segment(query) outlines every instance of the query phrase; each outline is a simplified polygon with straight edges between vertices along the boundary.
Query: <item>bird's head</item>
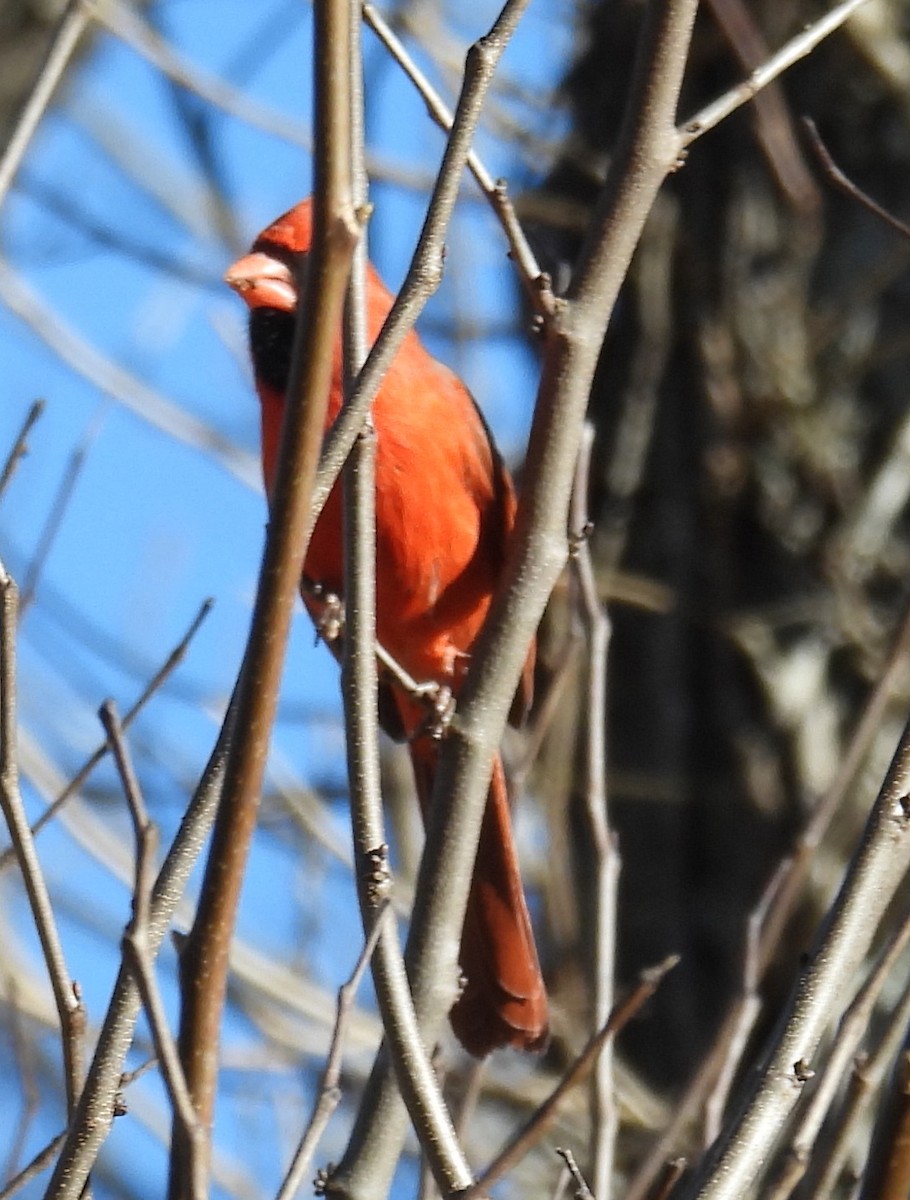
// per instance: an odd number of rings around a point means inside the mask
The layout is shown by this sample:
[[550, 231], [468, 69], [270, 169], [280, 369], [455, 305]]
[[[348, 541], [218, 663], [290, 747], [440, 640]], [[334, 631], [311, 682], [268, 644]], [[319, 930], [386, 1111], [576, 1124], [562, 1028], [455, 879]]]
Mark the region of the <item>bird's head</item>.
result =
[[312, 228], [312, 200], [306, 199], [277, 219], [255, 239], [250, 252], [236, 261], [225, 274], [225, 282], [238, 293], [250, 310], [250, 343], [255, 375], [262, 395], [262, 384], [283, 397], [288, 384], [302, 264], [311, 244]]
[[249, 253], [236, 261], [225, 274], [225, 280], [253, 311], [265, 308], [287, 313], [295, 312], [298, 296], [298, 279], [302, 256], [310, 249], [312, 234], [312, 200], [306, 199], [281, 216], [257, 237]]

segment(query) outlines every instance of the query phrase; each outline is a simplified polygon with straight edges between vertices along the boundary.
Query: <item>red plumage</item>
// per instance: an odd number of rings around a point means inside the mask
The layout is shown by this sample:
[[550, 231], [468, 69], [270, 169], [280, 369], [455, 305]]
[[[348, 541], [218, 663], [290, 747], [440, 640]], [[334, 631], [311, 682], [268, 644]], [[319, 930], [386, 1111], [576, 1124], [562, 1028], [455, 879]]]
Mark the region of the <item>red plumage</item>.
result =
[[[434, 681], [458, 692], [502, 567], [516, 512], [512, 483], [475, 403], [460, 380], [426, 351], [415, 334], [409, 334], [374, 399], [373, 418], [376, 431], [377, 635], [382, 646], [419, 682]], [[547, 1001], [519, 872], [502, 761], [496, 758], [461, 943], [460, 964], [466, 983], [451, 1012], [452, 1027], [465, 1048], [479, 1057], [504, 1044], [537, 1051], [547, 1039]], [[266, 487], [270, 492], [275, 473], [296, 305], [295, 262], [311, 244], [311, 201], [305, 200], [269, 226], [225, 277], [251, 309], [251, 347], [262, 418], [262, 454]], [[315, 527], [304, 566], [305, 579], [330, 593], [344, 595], [341, 488], [336, 484]], [[431, 796], [439, 744], [425, 733], [426, 710], [392, 682], [390, 690], [401, 731], [408, 741], [423, 811]], [[375, 340], [393, 299], [371, 266], [367, 278], [368, 335]], [[342, 403], [341, 339], [338, 333], [327, 422], [334, 422]], [[528, 659], [515, 709], [522, 713], [529, 702], [534, 651]], [[319, 618], [319, 604], [306, 589], [303, 597], [315, 620]]]

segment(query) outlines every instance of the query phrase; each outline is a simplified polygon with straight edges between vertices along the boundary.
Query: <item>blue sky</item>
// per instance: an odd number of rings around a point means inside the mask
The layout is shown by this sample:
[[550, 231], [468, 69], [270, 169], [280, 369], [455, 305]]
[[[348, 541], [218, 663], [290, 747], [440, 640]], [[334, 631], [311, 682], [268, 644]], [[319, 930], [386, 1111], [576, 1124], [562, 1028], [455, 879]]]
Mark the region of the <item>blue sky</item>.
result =
[[[66, 776], [101, 740], [96, 707], [110, 694], [124, 711], [184, 631], [205, 596], [216, 602], [182, 669], [137, 722], [131, 741], [150, 806], [166, 838], [208, 753], [243, 650], [262, 537], [264, 506], [259, 484], [243, 482], [209, 451], [190, 446], [157, 427], [150, 397], [131, 392], [136, 413], [61, 360], [43, 338], [0, 303], [5, 387], [0, 412], [0, 457], [4, 457], [34, 398], [45, 398], [46, 412], [30, 437], [30, 452], [0, 505], [0, 556], [22, 583], [74, 453], [85, 458], [20, 633], [20, 716], [25, 732]], [[262, 226], [309, 191], [310, 163], [305, 150], [201, 102], [215, 176], [235, 222], [236, 240], [224, 240], [207, 215], [206, 180], [171, 84], [117, 38], [101, 33], [40, 130], [0, 219], [0, 251], [14, 278], [44, 309], [56, 337], [64, 327], [180, 411], [209, 425], [233, 448], [248, 478], [258, 447], [257, 414], [246, 365], [244, 312], [219, 279], [232, 258]], [[441, 330], [457, 307], [498, 331], [518, 319], [515, 287], [496, 226], [468, 185], [451, 234], [448, 274], [426, 317], [427, 342], [469, 382], [509, 459], [520, 459], [536, 383], [534, 358], [518, 336], [452, 342]], [[182, 57], [299, 123], [306, 138], [310, 105], [310, 8], [280, 0], [251, 5], [235, 0], [173, 0], [151, 7], [150, 17]], [[257, 841], [239, 931], [332, 988], [346, 975], [356, 955], [359, 934], [345, 870], [317, 849], [301, 856], [299, 838], [267, 829]], [[83, 982], [91, 1020], [102, 1015], [116, 961], [116, 939], [128, 915], [128, 891], [62, 828], [41, 834], [42, 861], [64, 912], [61, 922], [72, 973]], [[276, 764], [306, 785], [341, 791], [344, 775], [336, 669], [301, 615], [295, 624], [276, 737]], [[498, 107], [543, 139], [556, 139], [565, 119], [549, 94], [570, 53], [573, 6], [536, 1], [505, 61]], [[408, 84], [366, 31], [369, 137], [374, 155], [400, 172], [425, 179], [435, 168], [443, 143]], [[422, 218], [423, 193], [379, 178], [373, 184], [372, 256], [391, 287], [401, 281]], [[490, 170], [517, 189], [536, 178], [523, 152], [488, 128], [477, 142]], [[103, 767], [83, 794], [127, 847], [128, 827], [110, 768]], [[494, 6], [472, 6], [470, 24], [454, 5], [445, 25], [457, 58], [496, 16]], [[254, 1141], [261, 1160], [246, 1163], [253, 1178], [274, 1179], [290, 1143], [272, 1124]], [[8, 873], [0, 881], [24, 954], [41, 978], [28, 914]], [[253, 1051], [257, 1036], [247, 1020], [234, 1016], [227, 1026], [226, 1047]], [[110, 1155], [134, 1155], [139, 1119], [117, 1124]], [[30, 1128], [26, 1158], [56, 1131], [59, 1117], [44, 1111]], [[234, 1098], [218, 1125], [222, 1146], [232, 1143], [244, 1105]], [[291, 1065], [278, 1090], [306, 1102], [308, 1074]], [[450, 101], [453, 77], [411, 44]], [[6, 1128], [18, 1118], [15, 1093], [4, 1087], [0, 1106]], [[344, 806], [335, 802], [325, 818], [344, 841]], [[26, 799], [37, 816], [42, 798], [26, 779]], [[157, 1182], [135, 1180], [136, 1195], [158, 1194]], [[144, 1093], [163, 1111], [161, 1092], [147, 1079]]]

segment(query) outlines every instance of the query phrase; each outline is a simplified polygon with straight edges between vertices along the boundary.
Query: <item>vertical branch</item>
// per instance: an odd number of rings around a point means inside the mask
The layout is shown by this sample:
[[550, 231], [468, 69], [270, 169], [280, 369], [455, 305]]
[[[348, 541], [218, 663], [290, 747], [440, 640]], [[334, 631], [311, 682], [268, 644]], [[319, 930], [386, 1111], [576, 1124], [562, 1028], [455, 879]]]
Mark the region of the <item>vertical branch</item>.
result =
[[68, 1114], [72, 1115], [82, 1087], [85, 1022], [84, 1011], [76, 984], [69, 975], [51, 903], [28, 823], [20, 790], [17, 754], [16, 627], [18, 616], [18, 588], [0, 561], [0, 802], [19, 864], [42, 949], [60, 1022]]
[[[681, 141], [675, 127], [676, 108], [697, 0], [650, 4], [622, 135], [598, 209], [596, 222], [566, 302], [558, 306], [547, 328], [546, 361], [528, 457], [530, 486], [522, 493], [513, 547], [486, 626], [475, 649], [459, 708], [441, 755], [435, 793], [447, 797], [444, 804], [431, 804], [406, 957], [416, 1008], [425, 1040], [432, 1038], [452, 998], [438, 982], [452, 976], [457, 939], [453, 934], [463, 918], [492, 764], [529, 645], [553, 585], [565, 561], [569, 499], [588, 393], [605, 327], [650, 206], [664, 177], [675, 166]], [[379, 1100], [391, 1085], [388, 1065], [377, 1061], [365, 1095], [358, 1124], [344, 1160], [332, 1180], [332, 1193], [353, 1198], [383, 1194], [400, 1150], [378, 1120]], [[469, 55], [470, 74], [492, 69], [520, 13], [519, 6], [505, 5], [501, 23]], [[366, 1170], [363, 1146], [384, 1143], [381, 1177], [375, 1155]], [[361, 388], [380, 347], [378, 341], [361, 380]], [[457, 114], [449, 147], [461, 129]]]
[[[47, 1200], [78, 1200], [114, 1117], [121, 1076], [141, 1002], [140, 992], [130, 970], [124, 962], [119, 970], [82, 1092], [46, 1193]], [[150, 953], [156, 955], [209, 832], [223, 784], [226, 759], [236, 723], [236, 690], [208, 763], [155, 882], [151, 902], [147, 933]]]
[[[609, 618], [600, 602], [587, 537], [587, 503], [590, 459], [594, 435], [593, 425], [585, 423], [573, 492], [570, 537], [576, 540], [573, 561], [580, 594], [582, 619], [587, 630], [589, 654], [588, 702], [586, 708], [586, 744], [585, 789], [586, 811], [595, 859], [594, 878], [595, 927], [592, 942], [594, 950], [593, 1028], [598, 1029], [606, 1022], [614, 1002], [614, 970], [616, 939], [616, 896], [621, 862], [607, 818], [606, 739], [606, 715], [607, 661], [611, 629]], [[606, 1042], [592, 1074], [593, 1191], [598, 1200], [609, 1200], [618, 1117], [613, 1097], [613, 1041]]]
[[[308, 515], [331, 386], [332, 356], [357, 229], [352, 210], [349, 143], [350, 129], [350, 11], [347, 0], [325, 0], [315, 6], [314, 46], [316, 135], [314, 240], [297, 321], [277, 475], [271, 503], [270, 522], [251, 629], [237, 698], [237, 727], [241, 732], [229, 748], [223, 793], [215, 825], [197, 914], [181, 959], [181, 1057], [198, 1118], [205, 1128], [212, 1124], [217, 1078], [217, 1047], [229, 965], [229, 950], [239, 896], [254, 827], [291, 617], [307, 540]], [[180, 1130], [176, 1128], [170, 1194], [176, 1200], [182, 1189]]]
[[183, 1136], [189, 1147], [187, 1181], [189, 1200], [205, 1200], [207, 1183], [204, 1129], [197, 1120], [180, 1062], [176, 1045], [167, 1022], [165, 1009], [154, 971], [154, 957], [149, 938], [154, 861], [159, 832], [150, 819], [126, 743], [121, 722], [114, 703], [109, 700], [102, 705], [99, 715], [108, 737], [127, 803], [134, 830], [136, 854], [132, 917], [125, 931], [122, 943], [124, 961], [130, 964], [142, 998], [158, 1062], [176, 1118], [182, 1126]]
[[[389, 1053], [395, 1066], [398, 1086], [440, 1188], [448, 1192], [467, 1188], [472, 1177], [457, 1140], [431, 1064], [420, 1037], [403, 962], [395, 916], [384, 897], [392, 885], [387, 866], [380, 777], [377, 700], [375, 470], [376, 434], [368, 415], [344, 468], [345, 637], [343, 646], [342, 681], [346, 723], [350, 795], [358, 890], [365, 934], [369, 938], [377, 921], [382, 925], [371, 965]], [[357, 249], [349, 288], [345, 327], [346, 395], [350, 397], [352, 382], [366, 360], [366, 249], [363, 239]], [[356, 203], [361, 207], [366, 199], [360, 109], [352, 119], [352, 153]], [[380, 1114], [388, 1142], [391, 1121], [403, 1136], [406, 1121], [400, 1100], [390, 1092]], [[359, 99], [362, 89], [360, 53], [352, 38], [352, 93]]]
[[[559, 304], [547, 333], [546, 357], [529, 449], [527, 482], [520, 499], [515, 533], [502, 580], [474, 653], [454, 724], [442, 752], [437, 786], [447, 803], [432, 806], [407, 955], [420, 1015], [431, 1031], [441, 1016], [435, 982], [446, 969], [453, 939], [447, 936], [453, 909], [462, 912], [493, 758], [530, 642], [566, 557], [569, 498], [580, 446], [586, 402], [606, 324], [651, 202], [676, 156], [675, 110], [696, 5], [694, 0], [651, 4], [641, 39], [636, 85], [630, 96], [624, 131], [598, 211], [597, 221], [566, 300]], [[445, 889], [420, 886], [431, 879], [446, 879]]]

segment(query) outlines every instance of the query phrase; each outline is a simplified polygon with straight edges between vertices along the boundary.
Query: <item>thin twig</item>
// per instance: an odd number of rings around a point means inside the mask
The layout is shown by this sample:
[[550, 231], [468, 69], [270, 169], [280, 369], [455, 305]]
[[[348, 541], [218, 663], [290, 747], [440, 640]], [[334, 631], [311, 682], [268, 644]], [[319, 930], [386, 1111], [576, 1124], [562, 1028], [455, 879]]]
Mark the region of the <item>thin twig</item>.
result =
[[[298, 310], [276, 481], [270, 503], [270, 521], [249, 640], [237, 693], [237, 737], [229, 748], [224, 787], [213, 833], [196, 918], [181, 955], [181, 992], [180, 1055], [198, 1119], [206, 1127], [211, 1124], [217, 1083], [217, 1048], [228, 975], [230, 943], [256, 816], [292, 613], [308, 539], [307, 529], [313, 483], [324, 429], [332, 377], [333, 351], [340, 323], [350, 262], [359, 230], [351, 202], [349, 138], [350, 126], [349, 66], [350, 14], [346, 0], [329, 0], [315, 7], [315, 117], [316, 129], [314, 237], [308, 260], [304, 295]], [[175, 1124], [170, 1193], [173, 1200], [181, 1195], [181, 1129]]]
[[901, 221], [892, 213], [876, 202], [871, 196], [856, 185], [836, 164], [821, 137], [813, 120], [808, 117], [803, 117], [802, 124], [809, 136], [810, 142], [829, 180], [849, 197], [867, 209], [906, 239], [910, 241], [910, 226]]
[[34, 1157], [28, 1165], [24, 1168], [0, 1190], [0, 1200], [9, 1200], [21, 1190], [26, 1184], [47, 1169], [67, 1135], [65, 1130], [60, 1133]]
[[[591, 453], [594, 441], [594, 425], [585, 423], [571, 503], [569, 535], [575, 545], [572, 560], [579, 598], [579, 606], [588, 641], [588, 674], [585, 719], [585, 807], [594, 858], [594, 899], [592, 1016], [595, 1031], [608, 1019], [614, 1000], [617, 892], [621, 862], [608, 819], [607, 766], [607, 661], [611, 631], [610, 619], [600, 602], [588, 538], [587, 504]], [[614, 1098], [612, 1041], [605, 1045], [592, 1074], [592, 1105], [591, 1109], [594, 1193], [599, 1200], [610, 1200], [618, 1116]]]
[[[817, 210], [821, 200], [819, 191], [805, 162], [796, 137], [793, 121], [782, 89], [772, 82], [754, 97], [755, 133], [773, 174], [790, 203], [801, 213], [811, 213]], [[764, 37], [744, 0], [708, 0], [709, 7], [742, 68], [752, 70], [769, 56]]]
[[752, 100], [760, 91], [803, 58], [807, 56], [824, 40], [837, 30], [866, 0], [844, 0], [839, 5], [804, 29], [752, 72], [748, 79], [735, 86], [706, 106], [679, 127], [683, 150], [688, 147], [743, 105]]
[[[78, 1200], [115, 1115], [124, 1064], [141, 1004], [140, 992], [130, 970], [123, 964], [118, 974], [80, 1100], [47, 1191], [47, 1200]], [[212, 754], [155, 882], [149, 922], [149, 951], [156, 954], [209, 832], [223, 782], [225, 761], [236, 721], [236, 703], [232, 698]]]
[[602, 1049], [640, 1010], [657, 989], [665, 976], [680, 961], [674, 955], [662, 963], [641, 973], [639, 981], [627, 997], [616, 1005], [605, 1024], [591, 1039], [558, 1084], [521, 1129], [517, 1131], [488, 1167], [483, 1171], [465, 1195], [464, 1200], [472, 1200], [485, 1194], [494, 1183], [510, 1170], [539, 1142], [556, 1117], [561, 1102], [570, 1091], [587, 1077]]
[[571, 1150], [564, 1148], [557, 1147], [556, 1152], [563, 1160], [569, 1175], [575, 1184], [574, 1200], [595, 1200], [595, 1197], [583, 1176]]
[[84, 1070], [85, 1015], [78, 987], [68, 972], [51, 901], [29, 827], [20, 790], [17, 753], [16, 646], [18, 591], [15, 583], [0, 561], [0, 802], [23, 878], [49, 976], [60, 1023], [68, 1113], [71, 1117], [81, 1089]]
[[[468, 51], [464, 80], [452, 126], [417, 247], [408, 275], [351, 393], [344, 411], [326, 439], [314, 494], [313, 521], [362, 425], [383, 373], [441, 276], [445, 232], [452, 214], [462, 172], [485, 97], [497, 65], [526, 6], [528, 0], [507, 0], [489, 32]], [[423, 968], [424, 953], [413, 922], [405, 958], [423, 1043], [431, 1042], [453, 996], [439, 981], [457, 979], [455, 960], [479, 836], [482, 812], [492, 766], [492, 755], [485, 778], [475, 778], [475, 810], [471, 818], [460, 802], [430, 803], [430, 823], [446, 811], [458, 820], [457, 863], [428, 870], [425, 851], [414, 907], [444, 901], [440, 924], [434, 931], [435, 962]], [[354, 1198], [381, 1190], [394, 1172], [406, 1130], [393, 1067], [387, 1055], [379, 1055], [361, 1102], [360, 1115], [342, 1162], [333, 1174], [329, 1186], [332, 1194]], [[456, 1167], [457, 1140], [452, 1133], [452, 1168]], [[423, 1054], [415, 1061], [422, 1067]]]
[[[436, 1074], [422, 1042], [403, 961], [396, 920], [384, 898], [392, 885], [385, 854], [381, 853], [384, 875], [378, 887], [373, 866], [379, 847], [385, 846], [377, 714], [376, 567], [376, 434], [368, 418], [354, 444], [342, 477], [344, 504], [344, 563], [346, 628], [342, 666], [342, 687], [345, 713], [352, 822], [358, 892], [365, 937], [377, 922], [381, 930], [371, 965], [388, 1051], [411, 1122], [435, 1178], [445, 1194], [460, 1191], [471, 1182], [472, 1174], [457, 1140]], [[367, 358], [366, 245], [363, 240], [355, 252], [344, 325], [345, 401], [350, 399], [352, 384]], [[359, 41], [352, 37], [350, 70], [352, 99], [351, 170], [354, 202], [358, 211], [366, 211], [367, 183], [363, 161], [362, 66]], [[387, 1112], [373, 1115], [403, 1127], [400, 1102], [390, 1100]], [[357, 7], [351, 6], [352, 31], [359, 28]], [[386, 1138], [393, 1136], [387, 1125]]]
[[89, 17], [85, 0], [69, 0], [57, 26], [44, 63], [27, 99], [25, 106], [0, 158], [0, 208], [4, 203], [9, 190], [34, 135], [64, 71], [69, 63], [78, 42], [87, 25]]
[[684, 1173], [687, 1166], [687, 1159], [680, 1157], [664, 1164], [663, 1170], [654, 1187], [648, 1196], [648, 1200], [669, 1200], [676, 1185]]
[[823, 1034], [844, 1008], [844, 981], [853, 978], [866, 956], [881, 918], [910, 865], [910, 826], [905, 799], [910, 789], [910, 724], [905, 729], [890, 768], [868, 820], [864, 835], [818, 938], [815, 950], [800, 974], [776, 1038], [736, 1120], [730, 1125], [714, 1156], [699, 1173], [685, 1195], [706, 1200], [736, 1200], [752, 1187], [762, 1170], [811, 1073], [813, 1058]]
[[34, 599], [38, 581], [50, 554], [73, 496], [74, 491], [88, 458], [88, 454], [100, 428], [100, 421], [95, 421], [71, 455], [58, 485], [49, 513], [39, 536], [37, 545], [26, 572], [21, 591], [19, 609], [20, 621]]
[[22, 457], [28, 453], [28, 436], [35, 423], [43, 413], [45, 406], [45, 400], [39, 399], [32, 403], [17, 437], [0, 472], [0, 496], [2, 496], [11, 480]]
[[313, 1156], [324, 1131], [341, 1098], [340, 1080], [344, 1039], [351, 1010], [363, 976], [370, 962], [383, 928], [380, 918], [389, 901], [383, 900], [376, 914], [376, 919], [365, 940], [351, 977], [338, 989], [336, 1018], [325, 1066], [320, 1083], [318, 1099], [294, 1155], [283, 1183], [278, 1193], [277, 1200], [293, 1200], [309, 1171]]
[[[163, 685], [185, 657], [190, 644], [202, 623], [212, 609], [214, 601], [208, 597], [202, 604], [183, 637], [145, 686], [141, 694], [122, 718], [122, 729], [127, 730], [151, 698]], [[93, 753], [31, 826], [32, 835], [36, 836], [59, 812], [68, 799], [77, 793], [95, 768], [109, 751], [109, 745], [106, 741]], [[0, 872], [15, 859], [14, 852], [11, 848], [0, 854]]]
[[[868, 1118], [871, 1100], [880, 1089], [885, 1076], [893, 1071], [895, 1058], [906, 1039], [910, 1012], [910, 983], [907, 983], [887, 1020], [886, 1026], [876, 1046], [867, 1053], [856, 1057], [844, 1101], [836, 1123], [829, 1151], [817, 1174], [817, 1182], [810, 1180], [812, 1200], [826, 1200], [834, 1191], [856, 1139], [857, 1130]], [[876, 1155], [877, 1148], [874, 1137], [870, 1146], [865, 1168], [860, 1174], [868, 1180], [879, 1165]], [[888, 1136], [885, 1140], [887, 1149], [892, 1139]], [[880, 1105], [880, 1109], [883, 1113], [887, 1105]]]
[[[541, 317], [552, 311], [553, 298], [548, 279], [542, 271], [513, 209], [504, 180], [493, 180], [476, 151], [472, 150], [467, 155], [466, 164], [500, 221], [510, 247], [510, 253], [531, 304]], [[424, 101], [429, 115], [446, 134], [451, 133], [454, 117], [446, 104], [378, 10], [370, 2], [362, 5], [363, 18], [414, 85]]]
[[421, 233], [406, 278], [359, 375], [344, 413], [339, 417], [325, 440], [314, 490], [309, 529], [314, 524], [356, 439], [385, 372], [441, 279], [446, 233], [452, 215], [460, 180], [489, 85], [498, 61], [529, 0], [508, 0], [489, 32], [469, 49], [461, 93]]
[[190, 1149], [186, 1179], [190, 1200], [204, 1200], [207, 1194], [206, 1170], [208, 1158], [206, 1129], [197, 1121], [173, 1036], [168, 1026], [165, 1009], [154, 974], [154, 958], [150, 952], [148, 934], [151, 906], [151, 887], [154, 877], [154, 860], [158, 841], [157, 830], [150, 819], [125, 741], [122, 726], [113, 701], [107, 700], [101, 707], [99, 715], [107, 735], [126, 799], [133, 826], [136, 846], [132, 918], [125, 931], [122, 943], [124, 961], [132, 970], [140, 992], [160, 1068], [182, 1135]]
[[867, 1034], [874, 1009], [883, 988], [910, 939], [910, 918], [907, 918], [891, 940], [841, 1020], [837, 1035], [827, 1053], [824, 1068], [814, 1085], [811, 1097], [803, 1112], [780, 1167], [776, 1181], [769, 1194], [769, 1200], [787, 1200], [805, 1174], [823, 1122], [836, 1097], [844, 1074], [855, 1055], [862, 1039]]

